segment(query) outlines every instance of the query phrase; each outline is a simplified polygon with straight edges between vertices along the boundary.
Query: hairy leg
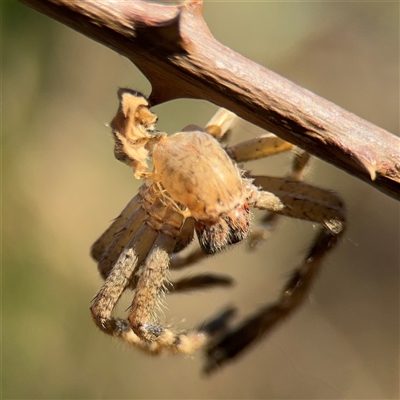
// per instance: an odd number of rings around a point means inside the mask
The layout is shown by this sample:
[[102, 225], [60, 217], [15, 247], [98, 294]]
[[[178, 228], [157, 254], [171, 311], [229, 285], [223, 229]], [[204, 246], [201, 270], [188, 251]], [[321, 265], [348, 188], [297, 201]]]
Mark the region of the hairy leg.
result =
[[[257, 177], [255, 183], [271, 191], [284, 206], [279, 212], [292, 217], [310, 220], [321, 224], [321, 228], [305, 258], [295, 269], [282, 290], [278, 299], [273, 304], [267, 304], [237, 326], [233, 328], [227, 328], [225, 334], [220, 338], [210, 343], [206, 352], [206, 363], [204, 369], [206, 373], [210, 373], [234, 358], [244, 350], [263, 338], [280, 322], [300, 307], [306, 298], [326, 256], [338, 241], [345, 228], [344, 208], [340, 199], [335, 195], [327, 191], [296, 181], [289, 181], [285, 179]], [[260, 207], [271, 203], [270, 193], [261, 192], [260, 197], [254, 205]], [[277, 208], [277, 203], [272, 205]]]

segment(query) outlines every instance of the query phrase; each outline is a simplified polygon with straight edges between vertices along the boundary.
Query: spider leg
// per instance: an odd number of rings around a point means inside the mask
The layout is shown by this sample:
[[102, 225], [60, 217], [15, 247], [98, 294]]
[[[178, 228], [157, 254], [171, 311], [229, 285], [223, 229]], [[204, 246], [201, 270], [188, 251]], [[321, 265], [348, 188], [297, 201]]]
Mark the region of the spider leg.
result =
[[[145, 200], [126, 221], [122, 228], [115, 234], [112, 241], [104, 252], [100, 261], [105, 260], [107, 272], [104, 284], [93, 300], [91, 308], [92, 317], [97, 326], [103, 331], [151, 354], [170, 353], [192, 353], [208, 341], [209, 335], [207, 331], [176, 332], [159, 324], [155, 311], [160, 304], [164, 293], [168, 290], [169, 282], [167, 278], [169, 258], [174, 249], [184, 247], [191, 239], [193, 235], [192, 222], [186, 223], [186, 219], [169, 207], [165, 207], [161, 198], [154, 201]], [[113, 317], [112, 313], [124, 290], [129, 287], [136, 289], [128, 320]], [[179, 285], [182, 290], [201, 286], [205, 287], [225, 283], [223, 278], [209, 277], [210, 278], [188, 280], [186, 286], [183, 280]], [[137, 222], [137, 215], [145, 211], [146, 222]], [[115, 259], [115, 248], [121, 249], [119, 256]], [[169, 221], [167, 225], [161, 222], [164, 218]], [[137, 232], [130, 238], [133, 231]], [[135, 228], [141, 224], [140, 229]]]
[[[141, 229], [147, 217], [146, 211], [139, 205], [129, 217], [125, 217], [125, 219], [117, 219], [105, 233], [108, 240], [112, 239], [102, 253], [98, 261], [98, 269], [104, 280], [112, 269], [122, 251], [127, 245], [132, 238], [136, 236], [137, 232]], [[99, 241], [103, 236], [95, 243], [95, 245], [100, 242], [103, 247], [103, 242]], [[96, 251], [100, 248], [100, 244], [96, 245]], [[113, 236], [110, 235], [112, 231]], [[116, 227], [113, 227], [114, 223]]]
[[129, 324], [132, 329], [126, 329], [122, 332], [121, 337], [124, 341], [137, 347], [151, 354], [170, 353], [177, 353], [190, 354], [206, 344], [209, 339], [209, 332], [205, 329], [186, 332], [177, 332], [167, 327], [161, 326], [155, 312], [159, 307], [163, 297], [168, 287], [168, 282], [167, 277], [169, 256], [176, 244], [177, 239], [170, 235], [163, 232], [160, 232], [143, 264], [137, 272], [139, 276], [136, 287], [135, 295], [131, 306], [129, 318]]
[[223, 108], [219, 108], [212, 118], [210, 119], [205, 127], [205, 131], [207, 132], [220, 142], [225, 140], [225, 135], [229, 133], [238, 117], [233, 113]]
[[154, 242], [157, 234], [153, 229], [146, 225], [144, 225], [136, 234], [121, 252], [116, 262], [101, 288], [93, 300], [90, 310], [95, 324], [104, 332], [113, 336], [121, 336], [123, 333], [131, 330], [128, 321], [118, 318], [112, 317], [112, 313], [117, 303], [125, 289], [130, 285], [135, 269], [140, 265], [148, 253]]
[[139, 277], [136, 286], [136, 293], [131, 306], [131, 312], [129, 318], [132, 327], [135, 333], [143, 338], [151, 341], [162, 332], [162, 327], [154, 321], [157, 319], [154, 313], [162, 299], [163, 295], [168, 292], [181, 292], [209, 288], [215, 286], [228, 286], [232, 284], [232, 279], [228, 276], [213, 274], [204, 274], [182, 278], [173, 283], [169, 282], [167, 278], [169, 258], [171, 252], [176, 244], [176, 239], [169, 235], [161, 232], [157, 238], [143, 265], [135, 275]]
[[187, 247], [193, 239], [194, 233], [194, 222], [193, 218], [186, 218], [180, 230], [175, 247], [172, 252], [175, 253], [179, 252]]
[[339, 226], [335, 228], [335, 224], [341, 226], [344, 225], [344, 205], [340, 198], [335, 194], [327, 190], [299, 181], [286, 178], [261, 176], [252, 176], [253, 180], [253, 185], [262, 189], [256, 193], [254, 201], [252, 205], [257, 208], [280, 213], [279, 214], [320, 223], [333, 231], [340, 230]]
[[[153, 193], [149, 194], [149, 183], [143, 183], [141, 187], [138, 195], [131, 200], [122, 212], [120, 216], [115, 219], [111, 225], [92, 246], [91, 253], [92, 257], [98, 262], [98, 269], [104, 280], [107, 277], [122, 250], [141, 227], [150, 214], [155, 216], [155, 220], [150, 224], [154, 229], [158, 229], [162, 226], [157, 222], [159, 218], [162, 218], [165, 212], [171, 214], [171, 210], [167, 212], [163, 202], [155, 198]], [[180, 224], [182, 220], [178, 217], [177, 223], [180, 227], [178, 239], [174, 251], [179, 251], [186, 247], [193, 238], [194, 223], [192, 218], [187, 218], [181, 228]], [[134, 281], [132, 281], [132, 287], [134, 288]]]
[[233, 283], [233, 279], [227, 275], [209, 274], [200, 274], [195, 276], [185, 277], [173, 282], [171, 282], [167, 285], [169, 293], [178, 293], [187, 292], [195, 290], [202, 290], [207, 289], [218, 286], [231, 286]]
[[[264, 216], [257, 225], [257, 226], [253, 228], [248, 237], [248, 245], [250, 249], [258, 249], [271, 235], [280, 221], [281, 217], [279, 214], [272, 212], [267, 212]], [[297, 147], [293, 147], [293, 156], [290, 173], [286, 176], [290, 179], [300, 181], [305, 173], [311, 157], [309, 153]]]
[[[279, 212], [283, 214], [297, 218], [305, 219], [320, 223], [322, 226], [305, 258], [296, 268], [284, 287], [279, 298], [274, 303], [269, 304], [257, 311], [237, 327], [226, 331], [225, 335], [220, 339], [211, 343], [207, 350], [207, 358], [204, 370], [207, 374], [214, 371], [220, 366], [233, 359], [244, 350], [264, 337], [280, 322], [299, 308], [305, 300], [316, 277], [321, 267], [322, 261], [329, 251], [334, 247], [344, 230], [344, 208], [340, 199], [335, 195], [329, 192], [298, 181], [289, 181], [284, 178], [278, 178], [256, 177], [254, 183], [270, 190], [284, 206]], [[255, 201], [254, 206], [264, 208], [263, 206], [272, 202], [268, 192], [261, 192], [259, 200]]]
[[91, 256], [95, 261], [99, 262], [103, 255], [106, 250], [113, 240], [115, 235], [121, 230], [131, 216], [137, 209], [140, 205], [141, 198], [137, 195], [131, 199], [131, 200], [125, 208], [118, 217], [114, 220], [110, 226], [96, 241], [91, 248]]
[[204, 252], [200, 247], [198, 247], [194, 250], [193, 250], [188, 254], [184, 256], [183, 256], [179, 254], [172, 254], [170, 268], [172, 270], [180, 270], [190, 266], [197, 263], [198, 262], [207, 257], [207, 256]]
[[304, 150], [294, 146], [293, 151], [293, 157], [291, 166], [291, 170], [287, 177], [291, 179], [300, 181], [303, 177], [306, 171], [308, 165], [311, 158], [310, 154]]
[[228, 327], [229, 321], [233, 318], [236, 313], [237, 309], [235, 307], [229, 306], [224, 310], [214, 317], [208, 321], [203, 322], [198, 330], [204, 332], [206, 332], [215, 339], [217, 337], [221, 334], [225, 333]]
[[160, 232], [143, 264], [137, 272], [138, 279], [136, 287], [134, 299], [130, 308], [130, 313], [128, 318], [133, 331], [139, 336], [147, 340], [152, 341], [162, 334], [162, 328], [157, 322], [157, 317], [154, 311], [158, 308], [161, 300], [166, 291], [166, 286], [169, 260], [169, 256], [176, 244], [176, 239], [169, 235]]
[[293, 145], [292, 144], [281, 139], [274, 134], [268, 133], [257, 138], [248, 140], [232, 146], [229, 146], [226, 150], [228, 154], [234, 161], [238, 163], [250, 161], [278, 154], [293, 149]]

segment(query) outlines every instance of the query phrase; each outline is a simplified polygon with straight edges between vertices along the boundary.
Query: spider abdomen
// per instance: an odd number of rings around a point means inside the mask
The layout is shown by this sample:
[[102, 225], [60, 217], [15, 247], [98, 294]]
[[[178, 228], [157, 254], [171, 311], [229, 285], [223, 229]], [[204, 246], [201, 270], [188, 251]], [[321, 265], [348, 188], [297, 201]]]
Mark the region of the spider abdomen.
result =
[[199, 131], [183, 132], [162, 139], [154, 147], [152, 156], [156, 174], [165, 188], [174, 199], [188, 208], [192, 216], [197, 220], [210, 221], [216, 221], [220, 218], [228, 215], [231, 211], [240, 206], [246, 201], [240, 171], [233, 163], [219, 143], [207, 133]]

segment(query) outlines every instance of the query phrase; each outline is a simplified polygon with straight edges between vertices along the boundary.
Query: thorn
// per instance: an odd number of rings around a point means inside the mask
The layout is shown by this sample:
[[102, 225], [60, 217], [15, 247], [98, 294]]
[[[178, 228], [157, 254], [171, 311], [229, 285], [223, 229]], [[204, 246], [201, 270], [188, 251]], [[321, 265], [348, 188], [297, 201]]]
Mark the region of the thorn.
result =
[[376, 177], [376, 166], [375, 162], [371, 162], [369, 161], [365, 158], [361, 156], [360, 155], [357, 159], [358, 163], [368, 172], [372, 181], [375, 181]]

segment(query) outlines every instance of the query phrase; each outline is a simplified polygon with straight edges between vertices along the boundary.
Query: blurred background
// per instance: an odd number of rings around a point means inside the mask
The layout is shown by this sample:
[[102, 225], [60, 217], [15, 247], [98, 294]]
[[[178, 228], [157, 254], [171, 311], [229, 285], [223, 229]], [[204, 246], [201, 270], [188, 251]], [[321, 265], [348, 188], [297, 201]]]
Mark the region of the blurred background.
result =
[[[136, 192], [140, 182], [135, 181], [129, 168], [113, 159], [113, 140], [107, 125], [117, 111], [117, 87], [129, 87], [150, 94], [150, 84], [126, 58], [17, 2], [2, 3], [3, 22], [2, 147], [3, 151], [2, 390], [3, 399], [229, 398], [386, 399], [399, 397], [399, 203], [364, 183], [319, 160], [315, 160], [306, 180], [339, 193], [347, 205], [348, 228], [338, 247], [330, 254], [308, 301], [298, 313], [275, 330], [271, 336], [210, 378], [201, 377], [202, 356], [151, 358], [97, 331], [89, 314], [90, 301], [102, 284], [94, 262], [89, 257], [89, 247]], [[232, 49], [391, 132], [399, 134], [399, 4], [386, 2], [258, 2], [208, 2], [204, 6], [204, 17], [216, 38]], [[165, 318], [182, 327], [193, 327], [230, 303], [238, 306], [240, 317], [275, 299], [287, 276], [306, 251], [316, 230], [310, 223], [285, 219], [268, 242], [258, 252], [249, 252], [244, 244], [205, 261], [188, 272], [213, 271], [232, 275], [236, 282], [235, 288], [168, 297]], [[158, 129], [172, 133], [189, 124], [204, 125], [218, 107], [206, 102], [183, 99], [154, 107], [159, 119]], [[283, 175], [288, 171], [289, 154], [247, 165], [258, 174]], [[233, 136], [233, 142], [260, 135], [263, 131], [241, 120]]]

